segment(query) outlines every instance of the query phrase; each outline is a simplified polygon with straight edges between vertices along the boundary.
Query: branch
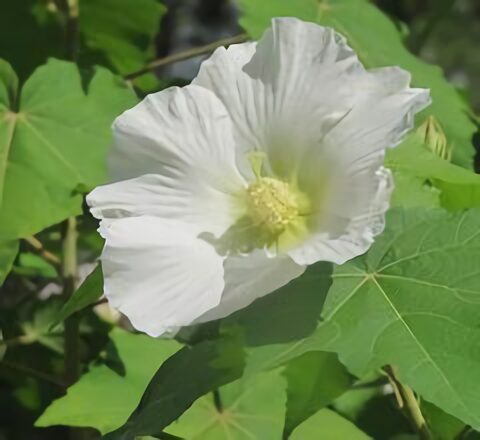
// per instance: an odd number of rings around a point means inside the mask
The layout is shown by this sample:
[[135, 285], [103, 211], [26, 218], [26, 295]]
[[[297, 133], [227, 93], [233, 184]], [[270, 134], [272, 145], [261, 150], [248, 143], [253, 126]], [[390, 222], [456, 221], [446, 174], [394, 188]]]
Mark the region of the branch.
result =
[[[74, 216], [65, 221], [65, 230], [63, 236], [63, 250], [62, 273], [64, 287], [63, 288], [63, 294], [66, 299], [70, 298], [73, 294], [75, 290], [77, 282], [77, 239], [76, 220]], [[79, 319], [78, 314], [74, 314], [65, 320], [64, 328], [65, 334], [65, 380], [68, 385], [74, 383], [78, 378], [80, 374], [80, 357], [79, 334]]]
[[76, 61], [78, 57], [79, 45], [79, 0], [65, 0], [66, 2], [67, 21], [66, 26], [66, 53], [68, 58], [73, 61]]
[[249, 37], [245, 34], [240, 34], [235, 36], [222, 39], [216, 41], [203, 46], [196, 47], [158, 59], [148, 64], [137, 71], [131, 73], [124, 76], [125, 80], [131, 80], [150, 72], [158, 68], [169, 64], [212, 52], [220, 46], [227, 46], [233, 44], [245, 42]]
[[421, 411], [419, 404], [415, 395], [411, 388], [406, 385], [401, 383], [397, 377], [393, 366], [386, 366], [384, 370], [388, 377], [392, 386], [393, 386], [399, 408], [404, 411], [404, 412], [409, 419], [413, 427], [422, 440], [434, 440], [431, 433]]
[[23, 365], [18, 364], [10, 362], [11, 361], [2, 360], [2, 365], [6, 367], [26, 374], [39, 379], [53, 384], [63, 388], [65, 387], [65, 384], [57, 379], [57, 378], [48, 374]]
[[61, 266], [61, 260], [57, 256], [45, 249], [42, 243], [34, 236], [31, 236], [24, 239], [44, 260], [58, 268]]

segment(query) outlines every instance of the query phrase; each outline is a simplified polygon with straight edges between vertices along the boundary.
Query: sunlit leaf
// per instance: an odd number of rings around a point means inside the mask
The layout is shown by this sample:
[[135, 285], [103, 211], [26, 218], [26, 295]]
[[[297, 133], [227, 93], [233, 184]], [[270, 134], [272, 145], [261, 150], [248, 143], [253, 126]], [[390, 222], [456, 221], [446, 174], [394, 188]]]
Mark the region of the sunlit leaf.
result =
[[[417, 135], [413, 134], [400, 146], [390, 151], [386, 159], [386, 166], [398, 172], [403, 176], [408, 176], [412, 179], [415, 177], [423, 182], [427, 179], [437, 188], [440, 194], [440, 202], [446, 208], [454, 210], [480, 206], [480, 176], [463, 168], [450, 163], [426, 149]], [[408, 194], [404, 194], [404, 199], [408, 199]], [[409, 188], [411, 192], [414, 188]]]
[[180, 416], [195, 400], [216, 389], [241, 377], [243, 368], [243, 353], [240, 341], [234, 338], [223, 338], [215, 341], [206, 340], [192, 347], [185, 347], [166, 361], [158, 370], [147, 387], [137, 408], [130, 417], [126, 424], [119, 429], [107, 435], [105, 439], [114, 440], [130, 440], [136, 436], [145, 435], [151, 435], [155, 436]]
[[313, 338], [319, 348], [338, 352], [341, 360], [349, 369], [360, 377], [367, 372], [391, 363], [397, 368], [400, 380], [409, 385], [426, 400], [474, 427], [480, 426], [480, 352], [477, 347], [480, 336], [479, 318], [480, 314], [480, 272], [477, 265], [480, 260], [480, 211], [473, 210], [460, 214], [449, 214], [440, 210], [393, 211], [387, 217], [388, 229], [365, 256], [357, 258], [336, 269], [332, 286], [324, 308], [323, 321]]
[[368, 440], [372, 438], [364, 433], [349, 421], [333, 411], [326, 409], [322, 409], [308, 419], [294, 430], [290, 438], [292, 440]]
[[134, 104], [135, 100], [132, 91], [106, 70], [98, 69], [88, 85], [86, 94], [82, 86], [82, 78], [74, 64], [51, 59], [48, 64], [38, 69], [27, 81], [21, 91], [16, 88], [16, 76], [6, 63], [0, 61], [0, 237], [11, 238], [27, 236], [80, 211], [82, 197], [76, 190], [86, 189], [105, 180], [105, 157], [110, 141], [110, 126], [115, 116]]
[[124, 364], [126, 373], [123, 377], [104, 365], [94, 366], [75, 384], [68, 389], [67, 395], [53, 402], [36, 422], [36, 426], [41, 427], [56, 425], [63, 425], [93, 427], [102, 432], [107, 432], [116, 428], [124, 423], [139, 401], [145, 388], [160, 364], [180, 348], [179, 344], [171, 340], [158, 340], [142, 335], [133, 335], [116, 329], [112, 334], [112, 339]]
[[392, 207], [414, 208], [419, 207], [432, 208], [441, 206], [440, 198], [441, 192], [440, 190], [426, 181], [426, 178], [419, 177], [412, 173], [408, 173], [407, 171], [400, 171], [392, 170], [395, 184], [394, 191], [390, 202]]
[[177, 421], [171, 424], [165, 431], [169, 433], [186, 439], [213, 440], [281, 439], [285, 415], [285, 382], [279, 370], [257, 375], [249, 380], [240, 380], [224, 386], [218, 391], [217, 404], [220, 404], [221, 408], [217, 407], [211, 394], [200, 399]]

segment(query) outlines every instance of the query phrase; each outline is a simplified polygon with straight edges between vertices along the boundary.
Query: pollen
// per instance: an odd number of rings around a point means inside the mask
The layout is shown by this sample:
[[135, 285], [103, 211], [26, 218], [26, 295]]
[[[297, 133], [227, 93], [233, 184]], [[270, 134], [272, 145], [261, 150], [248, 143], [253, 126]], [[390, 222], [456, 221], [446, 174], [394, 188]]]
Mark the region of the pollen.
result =
[[273, 178], [265, 177], [261, 177], [249, 186], [247, 190], [247, 203], [249, 216], [255, 225], [266, 229], [272, 233], [281, 233], [299, 214], [299, 208], [295, 192], [293, 191], [288, 183]]

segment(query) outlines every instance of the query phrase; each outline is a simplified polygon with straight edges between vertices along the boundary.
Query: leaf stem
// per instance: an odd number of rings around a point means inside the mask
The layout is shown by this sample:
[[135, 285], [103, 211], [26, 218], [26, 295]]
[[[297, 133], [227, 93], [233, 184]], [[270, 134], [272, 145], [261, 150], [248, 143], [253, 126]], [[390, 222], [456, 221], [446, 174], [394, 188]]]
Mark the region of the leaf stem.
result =
[[55, 255], [49, 251], [45, 249], [44, 245], [34, 236], [30, 236], [23, 239], [35, 250], [37, 254], [50, 264], [54, 265], [57, 269], [61, 267], [61, 260]]
[[64, 388], [66, 385], [55, 377], [41, 371], [36, 370], [31, 368], [24, 365], [17, 364], [6, 360], [2, 360], [2, 366], [16, 371], [21, 372], [41, 380], [47, 382], [51, 383], [59, 387]]
[[[64, 289], [63, 287], [63, 295], [69, 299], [75, 290], [77, 282], [77, 241], [76, 218], [71, 216], [65, 223], [65, 227], [62, 244], [63, 250], [62, 273]], [[65, 375], [65, 382], [69, 385], [76, 381], [80, 374], [79, 325], [79, 319], [78, 314], [74, 314], [65, 321], [65, 357], [64, 361]]]
[[213, 394], [214, 405], [216, 409], [219, 413], [222, 413], [224, 408], [223, 409], [223, 404], [222, 402], [220, 393], [218, 389], [214, 390], [213, 390], [212, 394]]
[[399, 381], [393, 366], [386, 366], [384, 369], [394, 389], [399, 408], [406, 414], [415, 430], [419, 435], [420, 439], [425, 440], [433, 440], [432, 435], [424, 418], [420, 408], [419, 403], [412, 389]]
[[180, 52], [155, 60], [138, 70], [124, 76], [125, 80], [131, 80], [150, 72], [162, 66], [212, 52], [217, 48], [221, 46], [226, 46], [237, 43], [241, 43], [247, 40], [248, 36], [244, 33], [235, 36], [221, 39], [205, 45], [193, 48]]
[[65, 39], [65, 45], [66, 57], [72, 61], [76, 61], [78, 57], [79, 45], [79, 0], [64, 0], [64, 8], [66, 16]]

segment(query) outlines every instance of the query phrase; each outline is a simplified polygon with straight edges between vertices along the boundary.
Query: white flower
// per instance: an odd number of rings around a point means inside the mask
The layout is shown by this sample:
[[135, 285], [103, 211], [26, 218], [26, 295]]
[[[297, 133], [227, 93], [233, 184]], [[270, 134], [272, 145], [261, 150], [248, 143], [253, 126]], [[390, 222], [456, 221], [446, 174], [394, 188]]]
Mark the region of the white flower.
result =
[[323, 260], [340, 264], [365, 252], [382, 229], [392, 187], [390, 174], [382, 165], [386, 148], [397, 145], [412, 126], [414, 114], [429, 104], [428, 90], [409, 88], [410, 75], [397, 67], [366, 71], [344, 39], [332, 30], [291, 18], [275, 19], [259, 43], [246, 43], [218, 49], [202, 66], [192, 85], [182, 88], [171, 88], [149, 96], [141, 103], [118, 118], [114, 125], [115, 144], [111, 164], [117, 182], [96, 189], [87, 197], [93, 215], [101, 220], [100, 232], [106, 241], [102, 257], [106, 295], [113, 306], [125, 314], [137, 329], [156, 336], [176, 327], [223, 317], [280, 287], [303, 273], [307, 265]]

